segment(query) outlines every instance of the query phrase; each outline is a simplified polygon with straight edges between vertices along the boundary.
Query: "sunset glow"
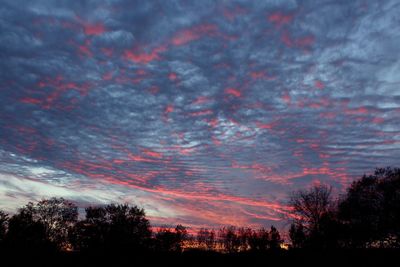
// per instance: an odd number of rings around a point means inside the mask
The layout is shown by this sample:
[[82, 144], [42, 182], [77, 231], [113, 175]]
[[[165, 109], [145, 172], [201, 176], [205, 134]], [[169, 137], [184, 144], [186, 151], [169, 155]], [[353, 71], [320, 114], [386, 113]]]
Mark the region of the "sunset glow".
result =
[[194, 228], [229, 225], [259, 227], [274, 224], [280, 229], [285, 227], [288, 214], [287, 197], [291, 191], [321, 183], [333, 186], [333, 194], [339, 194], [356, 178], [372, 168], [398, 164], [400, 156], [400, 50], [399, 20], [400, 6], [397, 1], [127, 1], [72, 1], [23, 1], [4, 0], [0, 12], [0, 209], [12, 212], [25, 203], [55, 196], [64, 197], [83, 207], [96, 204], [120, 202], [139, 205], [144, 208], [154, 226], [182, 224]]

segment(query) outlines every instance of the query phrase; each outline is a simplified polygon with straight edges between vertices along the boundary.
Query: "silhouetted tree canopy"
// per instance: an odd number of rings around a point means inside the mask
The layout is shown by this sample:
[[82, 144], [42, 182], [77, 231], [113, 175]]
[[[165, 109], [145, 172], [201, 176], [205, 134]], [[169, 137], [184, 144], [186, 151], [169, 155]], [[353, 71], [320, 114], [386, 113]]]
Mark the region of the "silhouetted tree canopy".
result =
[[253, 230], [252, 229], [251, 234], [249, 237], [249, 242], [248, 240], [250, 250], [255, 251], [265, 251], [269, 249], [270, 247], [270, 235], [267, 229], [263, 228], [262, 228], [258, 230]]
[[220, 229], [219, 232], [219, 236], [222, 242], [222, 244], [226, 252], [231, 253], [237, 252], [240, 246], [240, 241], [236, 233], [236, 227], [232, 226], [228, 226], [230, 227], [225, 227]]
[[374, 174], [368, 176], [364, 175], [360, 180], [354, 181], [339, 201], [332, 201], [330, 194], [330, 189], [325, 186], [316, 186], [308, 190], [299, 191], [293, 194], [290, 201], [293, 211], [294, 219], [289, 232], [293, 247], [331, 248], [336, 247], [358, 248], [377, 247], [400, 247], [400, 169], [394, 168], [381, 168], [375, 170]]
[[33, 216], [33, 212], [30, 207], [28, 208], [24, 208], [10, 218], [8, 224], [8, 230], [5, 239], [6, 245], [9, 249], [21, 251], [28, 251], [41, 250], [45, 251], [53, 248], [54, 244], [51, 243], [46, 234], [46, 228], [42, 222], [35, 220]]
[[233, 226], [220, 228], [219, 235], [223, 247], [226, 252], [231, 253], [250, 250], [253, 251], [265, 251], [269, 249], [275, 250], [280, 248], [283, 241], [280, 236], [279, 231], [272, 225], [269, 232], [266, 229], [262, 228], [258, 230], [253, 230], [250, 228], [237, 228]]
[[[190, 236], [186, 227], [178, 224], [173, 230], [167, 227], [161, 228], [153, 235], [150, 224], [143, 209], [136, 206], [110, 204], [105, 206], [89, 207], [85, 209], [85, 218], [78, 221], [78, 209], [74, 204], [62, 198], [51, 198], [28, 204], [21, 208], [11, 217], [0, 210], [0, 247], [19, 252], [50, 252], [69, 250], [80, 252], [108, 253], [124, 255], [132, 255], [138, 252], [178, 255], [193, 248], [226, 252], [224, 254], [248, 252], [255, 255], [268, 251], [272, 254], [278, 255], [284, 241], [276, 227], [255, 229], [244, 227], [226, 226], [216, 231], [203, 228], [199, 230], [195, 239]], [[317, 249], [362, 248], [378, 247], [383, 248], [400, 248], [400, 169], [385, 168], [376, 170], [373, 175], [365, 176], [351, 184], [346, 193], [336, 199], [331, 197], [331, 188], [324, 185], [318, 185], [308, 189], [296, 191], [292, 194], [289, 202], [292, 208], [291, 225], [289, 231], [291, 247], [296, 249], [307, 248]], [[199, 251], [204, 254], [212, 252]]]
[[283, 241], [281, 238], [279, 231], [273, 226], [272, 225], [269, 234], [269, 248], [275, 250], [280, 249], [280, 247]]
[[110, 204], [104, 207], [92, 207], [86, 208], [86, 218], [75, 225], [73, 232], [74, 233], [70, 238], [72, 245], [78, 250], [84, 250], [107, 249], [111, 250], [130, 249], [143, 249], [149, 246], [151, 235], [150, 223], [145, 216], [144, 210], [135, 206]]
[[215, 241], [216, 235], [214, 230], [210, 230], [205, 228], [202, 228], [198, 231], [197, 236], [197, 241], [200, 247], [204, 247], [209, 250], [210, 250], [214, 249], [215, 245]]
[[298, 248], [303, 247], [318, 248], [320, 249], [338, 247], [339, 245], [339, 237], [341, 234], [342, 228], [340, 222], [337, 221], [336, 214], [337, 212], [336, 203], [331, 196], [331, 188], [325, 185], [317, 185], [307, 190], [300, 190], [293, 193], [289, 202], [293, 210], [294, 218], [289, 233], [293, 246]]
[[295, 222], [296, 223], [292, 223], [289, 230], [289, 237], [291, 241], [293, 249], [294, 248], [303, 248], [305, 245], [306, 240], [306, 236], [303, 225], [301, 223]]
[[353, 182], [346, 194], [339, 204], [339, 219], [343, 221], [344, 225], [348, 228], [346, 242], [351, 246], [357, 247], [374, 246], [392, 246], [400, 247], [400, 169], [396, 168], [381, 168], [375, 170], [374, 174], [368, 176], [364, 175], [360, 180]]
[[4, 211], [0, 210], [0, 245], [2, 245], [4, 241], [6, 234], [8, 219], [8, 213], [7, 215]]
[[68, 232], [77, 221], [78, 217], [77, 207], [72, 203], [61, 198], [50, 198], [52, 199], [42, 200], [34, 204], [31, 202], [20, 209], [18, 213], [11, 217], [9, 221], [9, 226], [7, 238], [10, 244], [19, 245], [27, 247], [32, 246], [39, 246], [51, 244], [60, 249], [65, 248], [68, 244]]
[[167, 252], [181, 252], [182, 250], [183, 243], [187, 240], [188, 236], [188, 235], [187, 231], [185, 227], [181, 225], [177, 225], [174, 230], [172, 230], [168, 228], [163, 228], [158, 231], [155, 236], [156, 245], [156, 249], [160, 251]]

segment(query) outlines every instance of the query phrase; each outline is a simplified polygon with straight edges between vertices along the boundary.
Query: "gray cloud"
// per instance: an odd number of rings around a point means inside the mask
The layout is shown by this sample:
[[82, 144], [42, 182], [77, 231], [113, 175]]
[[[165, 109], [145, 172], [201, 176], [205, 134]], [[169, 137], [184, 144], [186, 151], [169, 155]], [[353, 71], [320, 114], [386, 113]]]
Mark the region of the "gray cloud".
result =
[[42, 1], [4, 1], [0, 14], [0, 195], [3, 208], [14, 208], [26, 201], [52, 195], [52, 191], [84, 204], [112, 201], [127, 201], [144, 205], [156, 224], [181, 222], [196, 226], [227, 224], [257, 225], [274, 223], [283, 225], [284, 203], [288, 192], [318, 182], [331, 184], [339, 193], [354, 179], [376, 167], [396, 164], [399, 156], [400, 135], [399, 120], [400, 97], [398, 88], [399, 52], [398, 15], [400, 6], [396, 1], [377, 2], [371, 1], [235, 1], [213, 2], [162, 1], [156, 2], [130, 1]]

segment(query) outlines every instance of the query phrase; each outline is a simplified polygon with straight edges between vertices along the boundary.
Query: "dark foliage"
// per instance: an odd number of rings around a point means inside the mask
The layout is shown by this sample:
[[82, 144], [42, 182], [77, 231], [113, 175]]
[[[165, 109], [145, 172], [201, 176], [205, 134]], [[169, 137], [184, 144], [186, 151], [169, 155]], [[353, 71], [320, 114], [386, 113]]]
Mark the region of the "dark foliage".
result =
[[0, 245], [3, 244], [3, 243], [5, 239], [7, 227], [8, 219], [8, 214], [0, 210]]
[[149, 247], [151, 235], [150, 222], [146, 219], [144, 210], [135, 206], [131, 207], [128, 205], [116, 205], [112, 204], [104, 207], [90, 207], [86, 209], [86, 218], [75, 225], [70, 236], [70, 240], [72, 245], [75, 250], [122, 250], [139, 250]]
[[26, 251], [46, 251], [54, 249], [54, 245], [51, 243], [46, 234], [46, 228], [43, 223], [34, 219], [31, 209], [23, 208], [15, 215], [10, 218], [8, 224], [8, 229], [7, 233], [5, 237], [5, 243], [7, 248], [11, 250]]
[[221, 244], [223, 248], [226, 252], [231, 253], [247, 251], [260, 251], [275, 250], [279, 250], [283, 242], [277, 229], [272, 225], [270, 231], [265, 230], [267, 229], [262, 228], [258, 230], [253, 230], [250, 228], [237, 228], [233, 226], [221, 228], [219, 234]]
[[335, 215], [336, 211], [334, 203], [331, 197], [331, 188], [324, 185], [318, 185], [306, 190], [301, 190], [293, 193], [289, 202], [293, 209], [294, 218], [289, 233], [293, 246], [298, 248], [300, 247], [319, 248], [332, 248], [338, 246], [337, 241], [337, 226]]
[[361, 179], [353, 182], [345, 194], [337, 201], [333, 201], [330, 195], [330, 189], [325, 186], [317, 186], [310, 189], [299, 191], [293, 194], [290, 203], [293, 209], [293, 221], [289, 233], [293, 248], [316, 248], [321, 249], [344, 248], [362, 248], [377, 247], [396, 248], [400, 247], [400, 169], [394, 168], [382, 168], [375, 170], [374, 174], [368, 176], [364, 175]]
[[238, 251], [240, 247], [240, 240], [237, 234], [237, 229], [233, 226], [229, 226], [231, 227], [225, 227], [219, 230], [219, 236], [221, 240], [222, 245], [225, 251], [229, 253], [233, 253]]
[[249, 246], [251, 251], [265, 251], [269, 249], [270, 247], [270, 234], [267, 229], [263, 228], [262, 228], [258, 230], [253, 230], [249, 239]]
[[347, 229], [347, 233], [346, 243], [352, 246], [357, 247], [375, 246], [382, 247], [400, 247], [400, 169], [394, 168], [377, 169], [373, 175], [364, 176], [359, 180], [354, 182], [349, 188], [345, 197], [340, 201], [338, 209], [339, 213], [338, 218], [342, 220]]
[[71, 228], [77, 221], [78, 216], [77, 207], [72, 203], [60, 198], [51, 198], [51, 199], [39, 201], [38, 203], [29, 203], [19, 210], [20, 211], [9, 219], [8, 230], [5, 239], [8, 246], [15, 247], [19, 247], [27, 249], [51, 248], [66, 249], [69, 244], [68, 239], [68, 234]]
[[156, 233], [155, 238], [155, 243], [156, 247], [155, 247], [157, 251], [166, 252], [181, 252], [182, 250], [183, 243], [188, 239], [188, 234], [186, 228], [181, 225], [177, 225], [175, 229], [173, 230], [166, 228], [161, 229]]
[[[64, 264], [66, 266], [101, 265], [112, 259], [109, 265], [128, 266], [133, 262], [138, 266], [159, 265], [171, 264], [177, 266], [204, 266], [211, 262], [217, 265], [243, 265], [263, 262], [292, 265], [302, 262], [308, 265], [318, 265], [328, 257], [333, 261], [343, 259], [361, 260], [364, 264], [378, 264], [371, 256], [394, 258], [400, 246], [400, 169], [385, 168], [376, 170], [373, 175], [363, 176], [360, 180], [353, 182], [345, 194], [336, 200], [331, 197], [331, 188], [322, 185], [293, 193], [290, 202], [292, 209], [292, 223], [289, 230], [292, 250], [282, 250], [283, 240], [279, 232], [275, 227], [256, 229], [230, 226], [221, 228], [217, 231], [202, 228], [198, 232], [196, 238], [192, 237], [184, 226], [178, 225], [174, 228], [162, 227], [154, 234], [143, 209], [134, 206], [113, 204], [105, 206], [86, 208], [85, 219], [78, 220], [77, 206], [61, 198], [53, 198], [35, 203], [29, 203], [12, 216], [0, 211], [0, 252], [15, 260], [28, 261], [40, 255], [38, 262], [49, 262], [50, 266]], [[386, 248], [384, 253], [371, 248]], [[22, 259], [17, 255], [26, 255]]]
[[306, 234], [304, 230], [304, 228], [302, 224], [297, 222], [295, 222], [291, 224], [289, 231], [289, 237], [291, 241], [293, 249], [294, 248], [301, 248], [305, 247], [306, 239]]
[[278, 250], [283, 242], [283, 241], [281, 238], [280, 234], [277, 229], [273, 226], [272, 225], [269, 234], [269, 248], [274, 250]]
[[206, 228], [202, 228], [198, 231], [197, 236], [197, 240], [199, 247], [209, 249], [207, 250], [211, 250], [215, 248], [216, 242], [216, 235], [214, 230], [204, 229]]

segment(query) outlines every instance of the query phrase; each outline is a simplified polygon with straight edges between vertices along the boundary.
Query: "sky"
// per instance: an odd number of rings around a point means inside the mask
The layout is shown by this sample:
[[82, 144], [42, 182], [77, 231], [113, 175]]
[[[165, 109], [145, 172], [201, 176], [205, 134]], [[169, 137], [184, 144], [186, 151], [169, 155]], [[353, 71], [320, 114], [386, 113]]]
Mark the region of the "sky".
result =
[[257, 227], [273, 225], [285, 227], [288, 215], [287, 199], [291, 192], [318, 184], [331, 185], [335, 194], [343, 193], [351, 181], [373, 171], [375, 167], [397, 166], [400, 155], [400, 1], [280, 1], [276, 0], [254, 1], [235, 0], [229, 1], [146, 1], [110, 0], [102, 1], [40, 0], [34, 1], [0, 0], [0, 209], [12, 212], [28, 202], [55, 196], [70, 199], [82, 207], [108, 203], [127, 203], [144, 207], [153, 225], [173, 225], [179, 223], [193, 228], [229, 225]]

